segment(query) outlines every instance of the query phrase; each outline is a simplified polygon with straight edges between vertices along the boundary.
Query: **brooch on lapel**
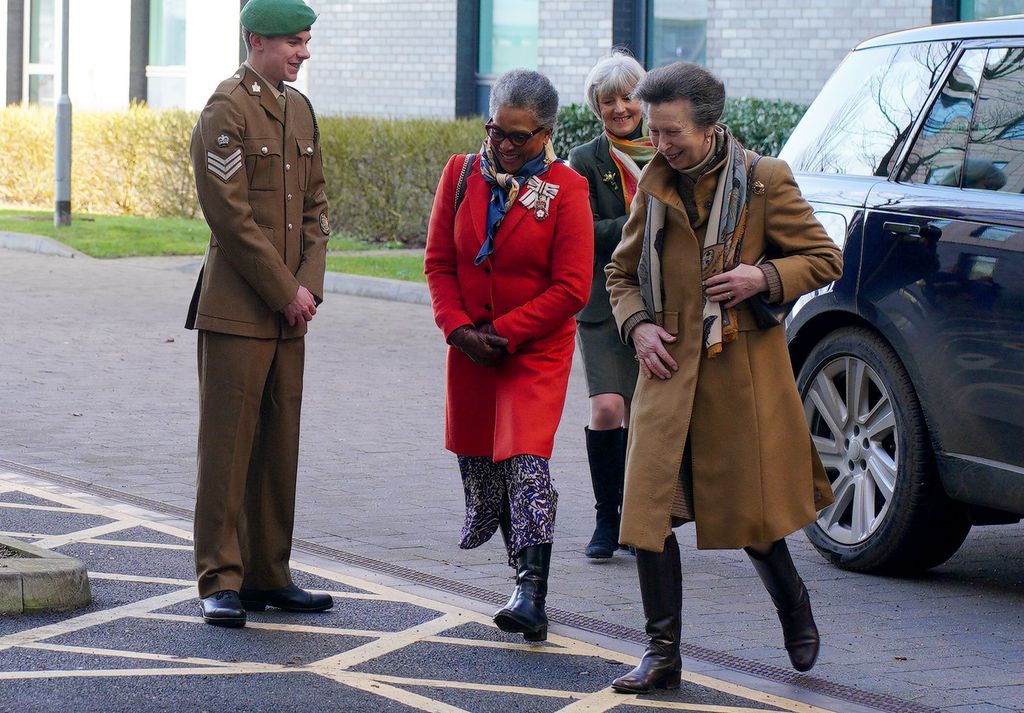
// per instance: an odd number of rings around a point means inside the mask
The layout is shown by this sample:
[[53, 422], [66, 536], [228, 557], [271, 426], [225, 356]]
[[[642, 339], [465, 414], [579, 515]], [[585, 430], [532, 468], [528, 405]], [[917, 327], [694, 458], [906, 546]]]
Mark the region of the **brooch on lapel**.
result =
[[532, 176], [525, 184], [522, 195], [519, 200], [527, 209], [532, 209], [536, 220], [542, 221], [548, 217], [550, 210], [550, 202], [556, 196], [559, 189], [558, 185], [542, 181], [537, 176]]
[[609, 171], [602, 176], [602, 180], [606, 183], [610, 185], [613, 190], [618, 190], [619, 188], [617, 183], [615, 179], [616, 177], [613, 172]]
[[752, 185], [752, 192], [756, 195], [763, 195], [765, 192], [765, 185], [760, 181], [754, 181]]

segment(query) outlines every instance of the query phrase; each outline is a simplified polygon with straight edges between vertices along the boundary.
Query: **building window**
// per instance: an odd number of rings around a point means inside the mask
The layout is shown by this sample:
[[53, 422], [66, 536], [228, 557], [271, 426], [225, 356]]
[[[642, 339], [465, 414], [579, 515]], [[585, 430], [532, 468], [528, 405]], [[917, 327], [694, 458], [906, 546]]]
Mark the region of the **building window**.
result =
[[647, 25], [647, 67], [652, 68], [682, 60], [702, 64], [706, 64], [706, 32], [708, 12], [708, 0], [648, 0]]
[[185, 57], [185, 28], [186, 0], [151, 0], [149, 19], [149, 57], [146, 69], [147, 85], [147, 102], [154, 107], [182, 107], [185, 103], [186, 78]]
[[1024, 13], [1024, 0], [960, 0], [960, 20], [967, 20], [982, 19], [1008, 15]]
[[25, 67], [27, 93], [25, 97], [28, 103], [53, 107], [55, 90], [56, 30], [55, 26], [56, 18], [55, 0], [31, 0], [27, 19], [28, 31], [27, 61]]
[[490, 87], [500, 74], [516, 68], [537, 69], [539, 0], [481, 0], [479, 16], [479, 47], [476, 77], [477, 81], [477, 109], [480, 114], [487, 115]]

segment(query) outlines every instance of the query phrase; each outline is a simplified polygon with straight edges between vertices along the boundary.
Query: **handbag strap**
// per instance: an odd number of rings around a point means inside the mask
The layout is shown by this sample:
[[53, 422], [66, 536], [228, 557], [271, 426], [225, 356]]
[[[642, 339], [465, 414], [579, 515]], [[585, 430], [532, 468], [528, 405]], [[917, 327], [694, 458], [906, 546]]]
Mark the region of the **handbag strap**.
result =
[[454, 211], [457, 212], [465, 196], [465, 192], [468, 176], [475, 162], [476, 154], [466, 154], [462, 168], [460, 172], [456, 188], [454, 204]]

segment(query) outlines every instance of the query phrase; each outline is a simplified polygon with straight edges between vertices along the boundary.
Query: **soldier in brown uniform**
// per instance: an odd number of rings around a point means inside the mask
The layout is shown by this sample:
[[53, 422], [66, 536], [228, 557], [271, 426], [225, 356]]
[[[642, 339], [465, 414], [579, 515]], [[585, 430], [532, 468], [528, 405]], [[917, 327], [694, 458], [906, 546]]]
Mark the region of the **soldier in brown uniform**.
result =
[[204, 109], [192, 134], [191, 153], [200, 205], [212, 232], [203, 267], [191, 302], [186, 327], [198, 330], [200, 409], [195, 544], [196, 568], [204, 620], [219, 626], [244, 626], [246, 609], [262, 610], [268, 605], [291, 611], [322, 611], [334, 605], [330, 595], [309, 593], [292, 584], [289, 568], [293, 524], [305, 334], [322, 298], [326, 248], [330, 227], [316, 120], [308, 99], [283, 82], [294, 81], [302, 62], [310, 57], [307, 46], [316, 14], [300, 0], [250, 0], [240, 14], [249, 57], [233, 76], [220, 84]]

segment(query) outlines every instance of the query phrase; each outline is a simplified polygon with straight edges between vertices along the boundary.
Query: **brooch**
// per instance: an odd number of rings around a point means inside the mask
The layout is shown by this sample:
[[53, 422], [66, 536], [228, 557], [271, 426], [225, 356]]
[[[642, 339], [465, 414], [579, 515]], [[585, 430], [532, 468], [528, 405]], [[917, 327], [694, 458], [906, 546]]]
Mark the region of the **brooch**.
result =
[[765, 192], [765, 185], [760, 181], [754, 181], [752, 185], [752, 190], [755, 195], [763, 195]]
[[542, 181], [533, 175], [525, 184], [523, 193], [519, 200], [527, 209], [533, 210], [535, 220], [542, 221], [547, 218], [550, 212], [550, 202], [556, 196], [559, 189], [558, 185]]
[[615, 180], [616, 176], [613, 172], [609, 171], [602, 176], [602, 180], [606, 183], [610, 185], [613, 190], [618, 190], [618, 185]]

